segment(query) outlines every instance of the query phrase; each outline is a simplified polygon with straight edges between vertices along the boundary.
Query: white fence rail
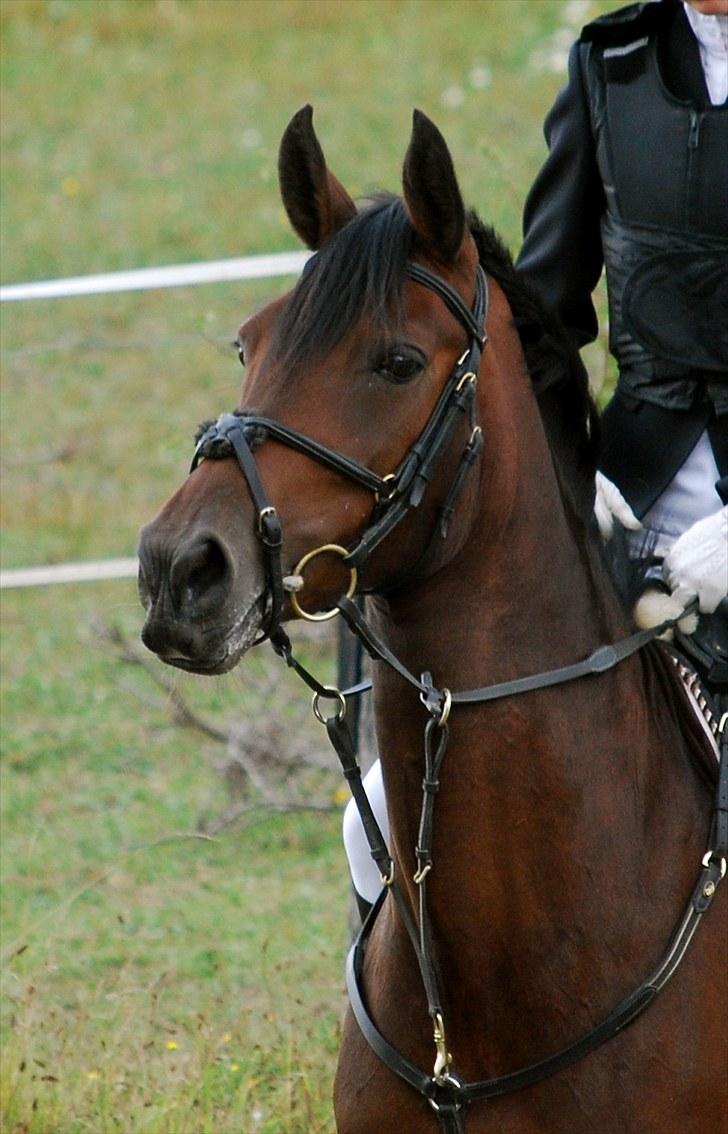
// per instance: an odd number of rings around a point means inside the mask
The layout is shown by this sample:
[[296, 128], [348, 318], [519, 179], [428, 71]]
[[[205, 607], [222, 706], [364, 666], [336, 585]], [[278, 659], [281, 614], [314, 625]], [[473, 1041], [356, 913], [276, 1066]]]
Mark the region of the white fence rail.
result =
[[137, 577], [138, 561], [136, 557], [109, 560], [80, 562], [12, 569], [0, 571], [0, 589], [33, 587], [61, 583], [72, 583]]
[[0, 287], [0, 301], [5, 302], [104, 294], [206, 284], [215, 282], [269, 278], [300, 273], [310, 253], [296, 251], [214, 261], [185, 264], [7, 285]]
[[[300, 274], [310, 253], [298, 251], [240, 258], [116, 272], [0, 286], [0, 301], [7, 302], [117, 293], [121, 292], [206, 284], [215, 282], [269, 278]], [[123, 558], [101, 561], [18, 568], [0, 571], [0, 589], [20, 588], [65, 583], [72, 583], [136, 577], [137, 558]]]

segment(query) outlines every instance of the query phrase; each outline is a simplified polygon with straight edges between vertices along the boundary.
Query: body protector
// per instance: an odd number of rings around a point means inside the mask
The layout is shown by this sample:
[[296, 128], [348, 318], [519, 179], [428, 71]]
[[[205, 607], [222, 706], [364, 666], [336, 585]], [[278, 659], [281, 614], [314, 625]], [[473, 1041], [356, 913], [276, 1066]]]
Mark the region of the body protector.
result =
[[674, 478], [706, 430], [720, 476], [728, 472], [728, 106], [709, 106], [697, 46], [679, 2], [663, 0], [659, 3], [636, 4], [596, 20], [583, 29], [578, 50], [604, 204], [600, 226], [610, 305], [610, 348], [621, 369], [618, 388], [603, 414], [601, 470], [618, 485], [637, 516], [643, 517]]
[[[698, 108], [673, 96], [663, 84], [658, 65], [657, 37], [638, 33], [631, 41], [587, 48], [587, 66], [598, 163], [606, 198], [602, 237], [610, 303], [610, 349], [619, 363], [621, 392], [666, 409], [689, 410], [699, 400], [708, 400], [719, 415], [728, 411], [728, 106]], [[598, 39], [597, 24], [585, 29], [583, 39]]]

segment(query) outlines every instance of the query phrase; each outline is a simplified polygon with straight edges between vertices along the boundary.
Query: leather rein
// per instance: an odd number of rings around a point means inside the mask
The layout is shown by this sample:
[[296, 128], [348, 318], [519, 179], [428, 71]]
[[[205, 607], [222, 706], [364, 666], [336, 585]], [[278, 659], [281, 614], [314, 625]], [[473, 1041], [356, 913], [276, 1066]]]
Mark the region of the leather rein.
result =
[[[690, 900], [658, 967], [592, 1031], [554, 1055], [513, 1073], [465, 1084], [453, 1072], [435, 966], [429, 949], [432, 936], [427, 897], [427, 878], [433, 868], [432, 849], [435, 799], [448, 742], [450, 713], [457, 705], [478, 704], [553, 686], [608, 671], [674, 625], [678, 618], [636, 633], [621, 642], [597, 648], [588, 658], [564, 667], [476, 689], [453, 692], [435, 687], [430, 674], [413, 675], [377, 636], [354, 601], [359, 569], [410, 510], [421, 503], [437, 462], [463, 417], [470, 421], [470, 436], [437, 520], [440, 534], [445, 539], [458, 497], [483, 445], [483, 434], [475, 419], [475, 392], [482, 350], [486, 343], [487, 283], [481, 267], [477, 270], [475, 299], [472, 311], [448, 283], [412, 261], [406, 273], [414, 281], [433, 290], [467, 330], [471, 344], [457, 362], [421, 434], [393, 474], [383, 477], [348, 457], [268, 417], [235, 411], [201, 428], [190, 471], [203, 460], [235, 457], [244, 475], [257, 513], [256, 533], [263, 552], [267, 585], [267, 608], [261, 640], [269, 638], [274, 649], [313, 691], [313, 712], [325, 728], [351, 790], [383, 887], [346, 960], [349, 1003], [364, 1037], [381, 1062], [428, 1100], [438, 1117], [442, 1134], [462, 1134], [465, 1109], [474, 1101], [492, 1098], [536, 1083], [573, 1064], [619, 1032], [645, 1010], [675, 972], [726, 871], [728, 849], [728, 712], [721, 718], [719, 773], [709, 841]], [[371, 657], [391, 667], [418, 693], [429, 717], [424, 732], [424, 771], [420, 822], [416, 849], [418, 908], [414, 913], [395, 877], [394, 865], [364, 789], [354, 743], [345, 718], [348, 699], [369, 689], [369, 680], [344, 690], [323, 684], [295, 658], [290, 640], [281, 625], [287, 591], [296, 614], [316, 622], [340, 613]], [[340, 473], [375, 493], [375, 506], [369, 525], [350, 550], [331, 543], [304, 556], [290, 577], [282, 572], [282, 525], [258, 474], [253, 449], [270, 437]], [[395, 1049], [379, 1031], [368, 1010], [362, 981], [365, 946], [385, 899], [391, 893], [411, 941], [420, 972], [432, 1024], [435, 1059], [433, 1071], [423, 1071]], [[296, 594], [303, 588], [303, 570], [314, 557], [325, 552], [339, 555], [350, 572], [349, 589], [329, 612], [311, 614], [301, 607]], [[333, 715], [322, 712], [322, 701], [335, 701]]]

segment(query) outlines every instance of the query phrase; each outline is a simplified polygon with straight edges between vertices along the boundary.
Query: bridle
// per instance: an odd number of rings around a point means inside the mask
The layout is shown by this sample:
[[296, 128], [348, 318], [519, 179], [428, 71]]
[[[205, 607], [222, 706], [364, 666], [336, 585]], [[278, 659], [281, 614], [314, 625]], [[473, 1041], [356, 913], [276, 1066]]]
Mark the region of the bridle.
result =
[[[441, 456], [462, 418], [469, 418], [471, 431], [449, 491], [438, 516], [438, 529], [445, 538], [458, 498], [483, 445], [482, 431], [475, 421], [475, 394], [481, 354], [487, 340], [483, 328], [487, 312], [487, 283], [481, 267], [477, 268], [475, 298], [472, 311], [446, 282], [417, 263], [409, 261], [406, 273], [412, 280], [435, 291], [468, 332], [470, 344], [455, 365], [423, 429], [394, 472], [384, 477], [349, 457], [296, 430], [267, 417], [238, 411], [224, 414], [215, 422], [204, 427], [198, 437], [191, 472], [205, 459], [235, 456], [246, 480], [257, 513], [256, 532], [262, 547], [266, 574], [268, 605], [263, 637], [275, 638], [280, 629], [286, 590], [290, 595], [295, 614], [317, 622], [337, 615], [337, 609], [313, 614], [304, 610], [295, 590], [303, 584], [302, 571], [312, 559], [323, 553], [339, 555], [350, 574], [348, 593], [350, 598], [357, 588], [358, 575], [379, 545], [411, 511], [420, 505]], [[256, 466], [253, 449], [269, 437], [346, 476], [350, 480], [374, 493], [375, 505], [369, 525], [350, 550], [331, 543], [312, 551], [302, 558], [291, 576], [284, 576], [282, 565], [282, 531], [277, 509], [270, 503]]]
[[[483, 329], [487, 307], [487, 284], [481, 268], [477, 269], [475, 302], [471, 311], [449, 284], [417, 263], [408, 263], [407, 276], [436, 293], [469, 333], [469, 345], [450, 375], [422, 431], [393, 474], [383, 477], [348, 457], [272, 419], [239, 411], [225, 414], [201, 431], [192, 463], [193, 471], [202, 460], [236, 457], [257, 512], [256, 531], [264, 556], [268, 602], [263, 634], [314, 693], [313, 712], [325, 727], [355, 800], [383, 888], [348, 956], [347, 985], [351, 1007], [364, 1037], [381, 1062], [429, 1101], [438, 1118], [442, 1134], [462, 1134], [466, 1106], [535, 1084], [569, 1066], [618, 1033], [646, 1009], [675, 972], [726, 871], [728, 845], [728, 712], [722, 717], [718, 782], [709, 841], [692, 895], [659, 966], [594, 1029], [555, 1055], [500, 1077], [465, 1084], [452, 1071], [435, 963], [431, 955], [431, 926], [427, 898], [427, 879], [434, 865], [432, 855], [435, 800], [448, 743], [449, 717], [454, 707], [516, 696], [605, 672], [647, 645], [679, 620], [674, 618], [611, 645], [600, 646], [588, 658], [563, 667], [476, 689], [455, 692], [435, 687], [429, 672], [413, 675], [374, 632], [354, 600], [358, 573], [372, 553], [410, 511], [421, 503], [439, 460], [461, 419], [468, 418], [471, 432], [438, 517], [438, 529], [444, 537], [468, 474], [482, 449], [483, 435], [475, 420], [475, 390], [485, 335]], [[424, 772], [414, 880], [418, 893], [418, 910], [414, 913], [394, 874], [394, 865], [365, 792], [352, 737], [345, 720], [348, 699], [368, 689], [367, 681], [345, 690], [322, 684], [296, 657], [281, 623], [287, 591], [296, 614], [315, 621], [341, 614], [372, 658], [391, 667], [418, 693], [428, 715], [424, 733]], [[338, 472], [375, 493], [375, 507], [369, 524], [350, 550], [330, 543], [303, 556], [291, 577], [283, 575], [281, 523], [258, 474], [253, 449], [270, 437]], [[432, 1072], [422, 1070], [394, 1048], [380, 1032], [367, 1007], [362, 978], [365, 946], [381, 907], [391, 893], [414, 950], [432, 1022], [435, 1060]], [[351, 573], [347, 592], [329, 612], [313, 613], [303, 610], [296, 595], [306, 564], [323, 552], [338, 554]], [[334, 714], [325, 716], [321, 706], [326, 699], [335, 702]]]

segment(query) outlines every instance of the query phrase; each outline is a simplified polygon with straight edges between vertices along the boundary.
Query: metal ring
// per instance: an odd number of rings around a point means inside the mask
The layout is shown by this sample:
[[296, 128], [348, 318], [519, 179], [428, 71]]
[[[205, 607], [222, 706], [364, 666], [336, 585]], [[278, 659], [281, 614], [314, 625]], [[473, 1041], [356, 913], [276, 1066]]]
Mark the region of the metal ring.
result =
[[437, 727], [441, 728], [445, 726], [449, 717], [452, 705], [452, 695], [449, 689], [445, 688], [442, 690], [443, 698], [443, 705], [440, 717], [437, 723]]
[[[293, 575], [302, 576], [304, 567], [316, 557], [324, 553], [338, 554], [344, 558], [348, 556], [348, 551], [340, 545], [332, 544], [326, 544], [304, 555], [294, 569]], [[290, 596], [290, 601], [294, 611], [299, 617], [312, 622], [323, 622], [335, 617], [339, 612], [336, 607], [329, 610], [317, 613], [310, 613], [304, 610], [300, 605], [297, 594], [292, 592]], [[345, 597], [352, 598], [357, 588], [358, 575], [356, 567], [351, 566], [349, 583]]]
[[326, 685], [323, 688], [326, 692], [315, 692], [312, 701], [312, 707], [314, 715], [319, 722], [324, 725], [332, 718], [323, 716], [319, 707], [319, 702], [322, 697], [329, 699], [337, 699], [339, 703], [339, 707], [334, 719], [342, 721], [346, 714], [347, 707], [345, 698], [342, 692], [335, 686]]
[[385, 475], [382, 479], [383, 484], [392, 484], [392, 486], [385, 496], [379, 490], [375, 490], [375, 499], [377, 503], [389, 500], [396, 487], [396, 483], [397, 475], [396, 473], [390, 473]]
[[[437, 1087], [452, 1087], [455, 1092], [463, 1090], [463, 1083], [456, 1076], [448, 1072], [439, 1079], [433, 1076], [432, 1083]], [[428, 1096], [428, 1102], [434, 1111], [439, 1112], [446, 1108], [437, 1102], [435, 1098]], [[451, 1107], [457, 1112], [461, 1110], [463, 1105], [462, 1099], [456, 1098]]]

